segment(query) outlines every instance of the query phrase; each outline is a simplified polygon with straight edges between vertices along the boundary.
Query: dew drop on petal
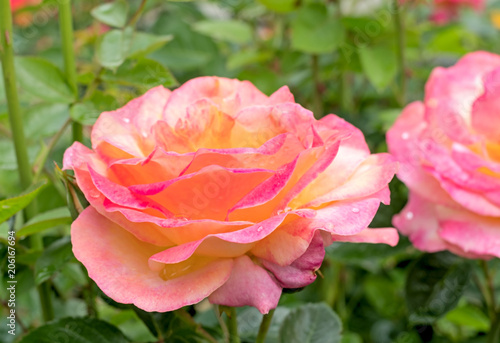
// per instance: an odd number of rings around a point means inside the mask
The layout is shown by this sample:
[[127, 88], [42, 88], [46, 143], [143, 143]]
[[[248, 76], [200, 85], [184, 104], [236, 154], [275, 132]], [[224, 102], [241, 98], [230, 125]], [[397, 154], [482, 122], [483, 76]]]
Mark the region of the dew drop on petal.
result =
[[401, 137], [403, 140], [407, 140], [410, 136], [408, 132], [403, 132], [401, 136]]
[[414, 215], [413, 212], [407, 212], [406, 215], [406, 219], [409, 220], [413, 219]]
[[354, 213], [359, 213], [360, 212], [359, 208], [353, 208], [350, 210]]
[[284, 212], [288, 212], [292, 211], [292, 208], [288, 207], [287, 206], [284, 210]]
[[130, 119], [128, 118], [123, 118], [123, 120], [125, 123], [129, 123], [130, 121]]
[[261, 232], [263, 229], [262, 225], [261, 227], [260, 225], [257, 229], [257, 232]]
[[96, 190], [92, 190], [89, 192], [89, 196], [93, 198], [99, 198], [100, 196], [100, 192]]

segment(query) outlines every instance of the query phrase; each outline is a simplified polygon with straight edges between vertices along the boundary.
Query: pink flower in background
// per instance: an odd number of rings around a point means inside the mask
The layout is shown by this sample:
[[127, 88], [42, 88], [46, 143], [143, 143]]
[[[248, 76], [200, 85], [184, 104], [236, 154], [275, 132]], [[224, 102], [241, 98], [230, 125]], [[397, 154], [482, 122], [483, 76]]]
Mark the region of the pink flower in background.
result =
[[380, 204], [389, 202], [388, 184], [397, 169], [397, 164], [389, 154], [371, 155], [360, 131], [334, 114], [316, 121], [312, 113], [294, 102], [293, 96], [285, 86], [268, 98], [249, 82], [213, 77], [204, 77], [191, 80], [173, 92], [158, 86], [117, 111], [102, 113], [91, 132], [92, 150], [76, 142], [64, 154], [64, 169], [73, 169], [78, 184], [90, 203], [73, 224], [71, 233], [74, 254], [87, 268], [90, 276], [105, 293], [118, 302], [131, 303], [147, 311], [170, 311], [208, 298], [212, 303], [233, 306], [253, 305], [264, 313], [277, 306], [283, 288], [301, 288], [313, 282], [324, 257], [324, 247], [335, 241], [397, 244], [398, 237], [396, 229], [367, 229]]
[[[29, 11], [21, 11], [21, 13], [15, 13], [13, 18], [16, 25], [23, 27], [29, 26], [32, 22], [33, 17], [33, 13]], [[42, 0], [11, 0], [11, 8], [12, 12], [16, 12], [26, 7], [34, 6], [40, 4]]]
[[454, 19], [458, 16], [460, 9], [465, 8], [471, 8], [477, 11], [483, 10], [484, 6], [484, 0], [434, 0], [434, 7], [433, 12], [431, 16], [431, 20], [438, 24], [445, 24]]
[[425, 0], [401, 0], [401, 3], [422, 3], [426, 4], [433, 3], [429, 5], [433, 8], [432, 9], [430, 19], [435, 23], [441, 25], [445, 24], [456, 19], [462, 9], [470, 8], [474, 10], [479, 12], [484, 8], [485, 4], [485, 0], [435, 0], [431, 1]]
[[17, 10], [28, 6], [32, 6], [37, 4], [41, 2], [41, 0], [11, 0], [11, 7], [12, 11], [16, 11]]
[[427, 82], [425, 100], [408, 105], [387, 135], [389, 150], [402, 164], [397, 176], [410, 188], [408, 203], [402, 212], [393, 219], [394, 225], [404, 234], [408, 235], [415, 246], [422, 250], [431, 252], [447, 250], [466, 257], [481, 258], [500, 257], [500, 56], [485, 52], [474, 52], [465, 56], [455, 65], [449, 68], [435, 68]]

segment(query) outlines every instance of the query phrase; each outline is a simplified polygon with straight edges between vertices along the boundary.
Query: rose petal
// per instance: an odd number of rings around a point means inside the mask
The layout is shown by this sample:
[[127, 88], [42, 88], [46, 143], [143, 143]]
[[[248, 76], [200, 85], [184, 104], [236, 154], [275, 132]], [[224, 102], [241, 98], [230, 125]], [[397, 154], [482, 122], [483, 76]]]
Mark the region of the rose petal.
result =
[[167, 280], [162, 279], [159, 273], [148, 268], [148, 257], [158, 251], [157, 247], [139, 241], [133, 236], [114, 223], [97, 213], [92, 207], [88, 207], [77, 219], [72, 226], [72, 240], [74, 256], [85, 265], [91, 277], [103, 292], [116, 301], [123, 303], [131, 303], [146, 311], [156, 311], [160, 312], [171, 311], [184, 306], [197, 303], [209, 295], [228, 280], [233, 264], [232, 259], [218, 259], [188, 274]]
[[153, 150], [155, 146], [154, 140], [150, 137], [151, 129], [154, 123], [161, 118], [163, 108], [171, 93], [170, 91], [162, 86], [158, 86], [148, 91], [142, 96], [132, 100], [125, 106], [115, 111], [107, 112], [103, 112], [94, 125], [91, 136], [92, 144], [92, 148], [100, 153], [104, 159], [117, 159], [133, 157], [143, 157], [149, 155]]
[[500, 219], [496, 218], [475, 217], [474, 220], [461, 221], [459, 220], [448, 220], [441, 222], [441, 228], [439, 232], [440, 237], [450, 243], [455, 245], [461, 249], [455, 253], [463, 252], [468, 257], [474, 254], [476, 258], [483, 258], [489, 255], [489, 257], [500, 257]]
[[273, 273], [279, 284], [282, 288], [299, 288], [307, 286], [316, 279], [316, 272], [320, 267], [323, 261], [325, 253], [323, 239], [319, 230], [314, 233], [314, 234], [308, 244], [307, 250], [298, 258], [290, 264], [282, 266], [266, 260], [261, 260], [264, 267]]
[[359, 166], [345, 183], [322, 196], [316, 197], [315, 199], [304, 206], [309, 207], [315, 207], [325, 203], [329, 203], [333, 201], [365, 197], [378, 192], [386, 187], [398, 169], [398, 164], [390, 154], [377, 154], [371, 155], [362, 163]]
[[422, 198], [414, 192], [410, 192], [409, 196], [409, 200], [405, 207], [399, 214], [394, 216], [392, 221], [395, 227], [402, 233], [408, 236], [415, 247], [423, 251], [434, 252], [447, 249], [447, 244], [443, 240], [438, 233], [439, 227], [439, 223], [436, 210], [436, 205]]
[[354, 235], [347, 236], [333, 235], [332, 236], [333, 241], [349, 242], [364, 243], [372, 243], [381, 244], [379, 243], [387, 244], [391, 246], [396, 246], [399, 240], [399, 236], [397, 230], [393, 228], [386, 228], [368, 229], [368, 228]]
[[267, 271], [253, 263], [249, 256], [243, 255], [235, 260], [231, 275], [227, 282], [210, 295], [209, 300], [211, 303], [228, 306], [252, 306], [257, 308], [262, 314], [266, 314], [272, 309], [277, 307], [279, 299], [281, 295], [281, 289]]
[[494, 113], [500, 113], [500, 86], [499, 82], [500, 78], [500, 68], [498, 68], [484, 76], [484, 93], [476, 99], [472, 107], [472, 113], [471, 124], [474, 129], [475, 130], [486, 137], [487, 139], [499, 142], [500, 140], [500, 115], [491, 115]]
[[[410, 188], [412, 192], [416, 192], [421, 197], [440, 204], [453, 204], [454, 202], [444, 190], [436, 179], [422, 168], [422, 161], [420, 145], [420, 136], [426, 132], [427, 128], [424, 118], [424, 107], [422, 103], [418, 102], [414, 102], [407, 106], [392, 128], [387, 133], [387, 143], [390, 152], [400, 164], [400, 168], [397, 173], [398, 178], [406, 184]], [[436, 137], [441, 139], [441, 136]]]

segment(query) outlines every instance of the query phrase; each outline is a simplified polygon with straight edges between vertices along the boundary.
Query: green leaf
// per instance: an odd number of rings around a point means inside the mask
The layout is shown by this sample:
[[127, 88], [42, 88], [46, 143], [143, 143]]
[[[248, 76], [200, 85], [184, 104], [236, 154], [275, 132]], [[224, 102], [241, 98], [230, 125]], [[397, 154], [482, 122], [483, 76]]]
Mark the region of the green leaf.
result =
[[173, 39], [173, 35], [157, 35], [141, 32], [135, 32], [132, 37], [132, 42], [127, 52], [127, 58], [135, 58], [145, 56], [154, 51], [159, 49], [169, 42]]
[[16, 232], [17, 236], [21, 237], [25, 237], [57, 226], [71, 223], [71, 217], [69, 211], [67, 207], [62, 207], [42, 213], [34, 217], [25, 224], [21, 229]]
[[457, 307], [446, 314], [445, 318], [449, 321], [461, 327], [467, 327], [479, 331], [487, 332], [490, 327], [490, 321], [487, 315], [486, 315], [478, 308], [469, 304], [464, 306]]
[[219, 50], [217, 46], [211, 38], [196, 32], [182, 19], [182, 15], [174, 13], [170, 14], [163, 13], [153, 28], [155, 33], [160, 34], [173, 34], [175, 38], [167, 46], [160, 49], [152, 54], [151, 58], [160, 62], [164, 65], [179, 72], [190, 70], [203, 68], [206, 74], [206, 66], [212, 65], [214, 61], [219, 60]]
[[362, 337], [359, 335], [355, 333], [350, 332], [346, 332], [345, 334], [344, 332], [341, 341], [341, 343], [363, 343]]
[[20, 343], [66, 343], [70, 342], [81, 343], [124, 343], [131, 342], [116, 327], [104, 321], [91, 318], [64, 318], [37, 328], [21, 339]]
[[94, 104], [90, 101], [84, 101], [86, 102], [76, 104], [71, 107], [70, 111], [70, 115], [73, 120], [83, 125], [93, 125], [97, 119], [101, 112], [95, 108]]
[[406, 280], [405, 293], [406, 301], [410, 315], [409, 320], [414, 324], [430, 324], [456, 306], [468, 282], [470, 270], [468, 264], [456, 256], [446, 252], [432, 254], [425, 254], [416, 261], [410, 268]]
[[[255, 342], [263, 316], [255, 307], [246, 307], [237, 311], [238, 333], [243, 342]], [[291, 311], [291, 308], [280, 306], [276, 308], [264, 342], [269, 343], [279, 342], [279, 333], [282, 323]], [[208, 311], [213, 313], [214, 313], [214, 320], [217, 322], [214, 311]]]
[[23, 115], [26, 138], [32, 141], [38, 141], [39, 139], [49, 137], [53, 135], [61, 128], [68, 117], [69, 113], [68, 104], [41, 104], [39, 103], [24, 111]]
[[391, 318], [395, 318], [403, 312], [402, 305], [404, 302], [398, 293], [399, 288], [397, 283], [387, 278], [377, 275], [370, 275], [364, 279], [364, 292], [369, 303], [376, 309], [378, 313], [385, 317]]
[[67, 84], [61, 71], [53, 64], [43, 59], [34, 57], [17, 57], [15, 61], [16, 73], [19, 82], [22, 88], [28, 92], [48, 102], [55, 103], [72, 103], [75, 99], [75, 95]]
[[281, 13], [288, 12], [294, 10], [297, 2], [296, 0], [257, 0], [269, 9], [273, 11]]
[[[198, 331], [200, 329], [200, 325], [193, 321], [192, 317], [183, 309], [180, 309], [175, 311], [162, 313], [154, 312], [147, 312], [138, 308], [133, 306], [134, 311], [147, 327], [154, 336], [158, 337], [159, 333], [163, 336], [165, 342], [204, 342], [206, 341]], [[158, 332], [159, 329], [162, 332]]]
[[233, 20], [205, 20], [196, 22], [193, 26], [194, 30], [202, 34], [209, 36], [213, 38], [238, 44], [242, 44], [250, 42], [252, 38], [252, 28], [246, 23], [241, 21]]
[[244, 67], [251, 64], [256, 63], [262, 62], [268, 60], [273, 56], [271, 52], [260, 51], [252, 50], [242, 51], [231, 54], [228, 58], [227, 67], [230, 71], [239, 68]]
[[129, 36], [131, 33], [127, 30], [112, 30], [97, 38], [96, 56], [98, 61], [104, 68], [115, 69], [121, 65], [125, 60], [127, 51], [129, 47]]
[[64, 264], [71, 260], [74, 256], [72, 252], [72, 248], [69, 235], [52, 243], [49, 247], [45, 249], [35, 265], [35, 283], [38, 285], [47, 280], [56, 272], [62, 268]]
[[33, 185], [20, 195], [16, 197], [11, 198], [0, 201], [0, 223], [2, 223], [27, 206], [31, 203], [46, 184], [46, 182], [44, 181]]
[[323, 4], [315, 3], [302, 7], [298, 12], [296, 17], [291, 24], [291, 42], [294, 49], [307, 53], [315, 54], [330, 53], [334, 51], [343, 42], [345, 34], [342, 23], [338, 20], [329, 17], [327, 7]]
[[323, 303], [311, 304], [304, 305], [292, 311], [284, 320], [280, 329], [280, 342], [285, 343], [337, 343], [341, 342], [341, 335], [342, 325], [341, 321], [334, 311], [330, 307]]
[[116, 99], [111, 95], [100, 91], [95, 91], [89, 100], [73, 105], [70, 110], [70, 115], [72, 119], [84, 125], [93, 125], [99, 116], [102, 112], [107, 111], [115, 110], [118, 106]]
[[391, 49], [386, 47], [380, 47], [370, 48], [366, 47], [359, 50], [358, 52], [363, 69], [365, 74], [371, 83], [377, 90], [378, 92], [382, 92], [391, 83], [395, 76], [397, 71], [397, 63], [395, 55]]
[[123, 0], [117, 0], [110, 3], [105, 3], [96, 7], [91, 11], [91, 15], [96, 19], [110, 26], [122, 28], [126, 25], [127, 21], [127, 17], [129, 10], [129, 6], [127, 1]]
[[114, 72], [110, 71], [106, 71], [102, 76], [102, 80], [114, 82], [121, 84], [136, 86], [143, 86], [147, 88], [151, 88], [162, 84], [165, 87], [172, 87], [178, 84], [177, 80], [175, 79], [170, 70], [157, 61], [146, 59], [141, 59], [137, 61], [127, 61]]

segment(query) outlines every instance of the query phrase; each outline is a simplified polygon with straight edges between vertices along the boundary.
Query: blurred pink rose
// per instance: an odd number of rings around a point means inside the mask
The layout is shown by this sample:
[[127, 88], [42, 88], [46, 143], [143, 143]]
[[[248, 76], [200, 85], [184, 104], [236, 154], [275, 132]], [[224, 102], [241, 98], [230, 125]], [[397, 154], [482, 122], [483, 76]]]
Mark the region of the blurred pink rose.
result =
[[[11, 0], [10, 3], [12, 12], [16, 12], [26, 7], [34, 6], [40, 4], [42, 0]], [[21, 11], [21, 13], [16, 13], [14, 16], [14, 23], [19, 26], [28, 26], [31, 24], [33, 16], [32, 12]]]
[[[467, 8], [471, 8], [477, 11], [481, 11], [484, 7], [485, 3], [485, 0], [433, 0], [431, 5], [432, 11], [430, 18], [434, 23], [441, 25], [445, 24], [457, 18], [461, 9]], [[403, 3], [422, 3], [427, 4], [430, 2], [426, 0], [399, 0]]]
[[431, 16], [431, 20], [438, 24], [445, 24], [454, 19], [458, 16], [460, 9], [465, 8], [471, 8], [477, 11], [483, 10], [485, 0], [434, 0], [434, 8], [433, 12]]
[[386, 243], [394, 246], [399, 238], [395, 229], [367, 229], [381, 202], [389, 203], [388, 185], [398, 165], [389, 154], [370, 155], [362, 132], [333, 114], [317, 121], [311, 112], [298, 105], [286, 86], [267, 97], [248, 82], [214, 77], [203, 77], [191, 80], [173, 92], [158, 86], [117, 111], [102, 113], [92, 130], [92, 150], [76, 142], [64, 154], [64, 168], [74, 170], [77, 182], [91, 204], [72, 225], [73, 254], [87, 267], [90, 276], [105, 293], [118, 302], [131, 303], [147, 311], [170, 311], [208, 298], [213, 303], [231, 306], [253, 305], [264, 313], [277, 306], [283, 288], [301, 288], [313, 282], [324, 257], [324, 247], [334, 241]]
[[455, 65], [449, 68], [435, 68], [427, 82], [425, 101], [409, 104], [387, 135], [389, 150], [402, 164], [397, 176], [410, 188], [409, 201], [403, 211], [393, 219], [394, 225], [404, 234], [408, 235], [415, 246], [421, 250], [433, 252], [447, 249], [459, 255], [474, 258], [500, 257], [500, 56], [486, 52], [474, 52], [465, 56]]

